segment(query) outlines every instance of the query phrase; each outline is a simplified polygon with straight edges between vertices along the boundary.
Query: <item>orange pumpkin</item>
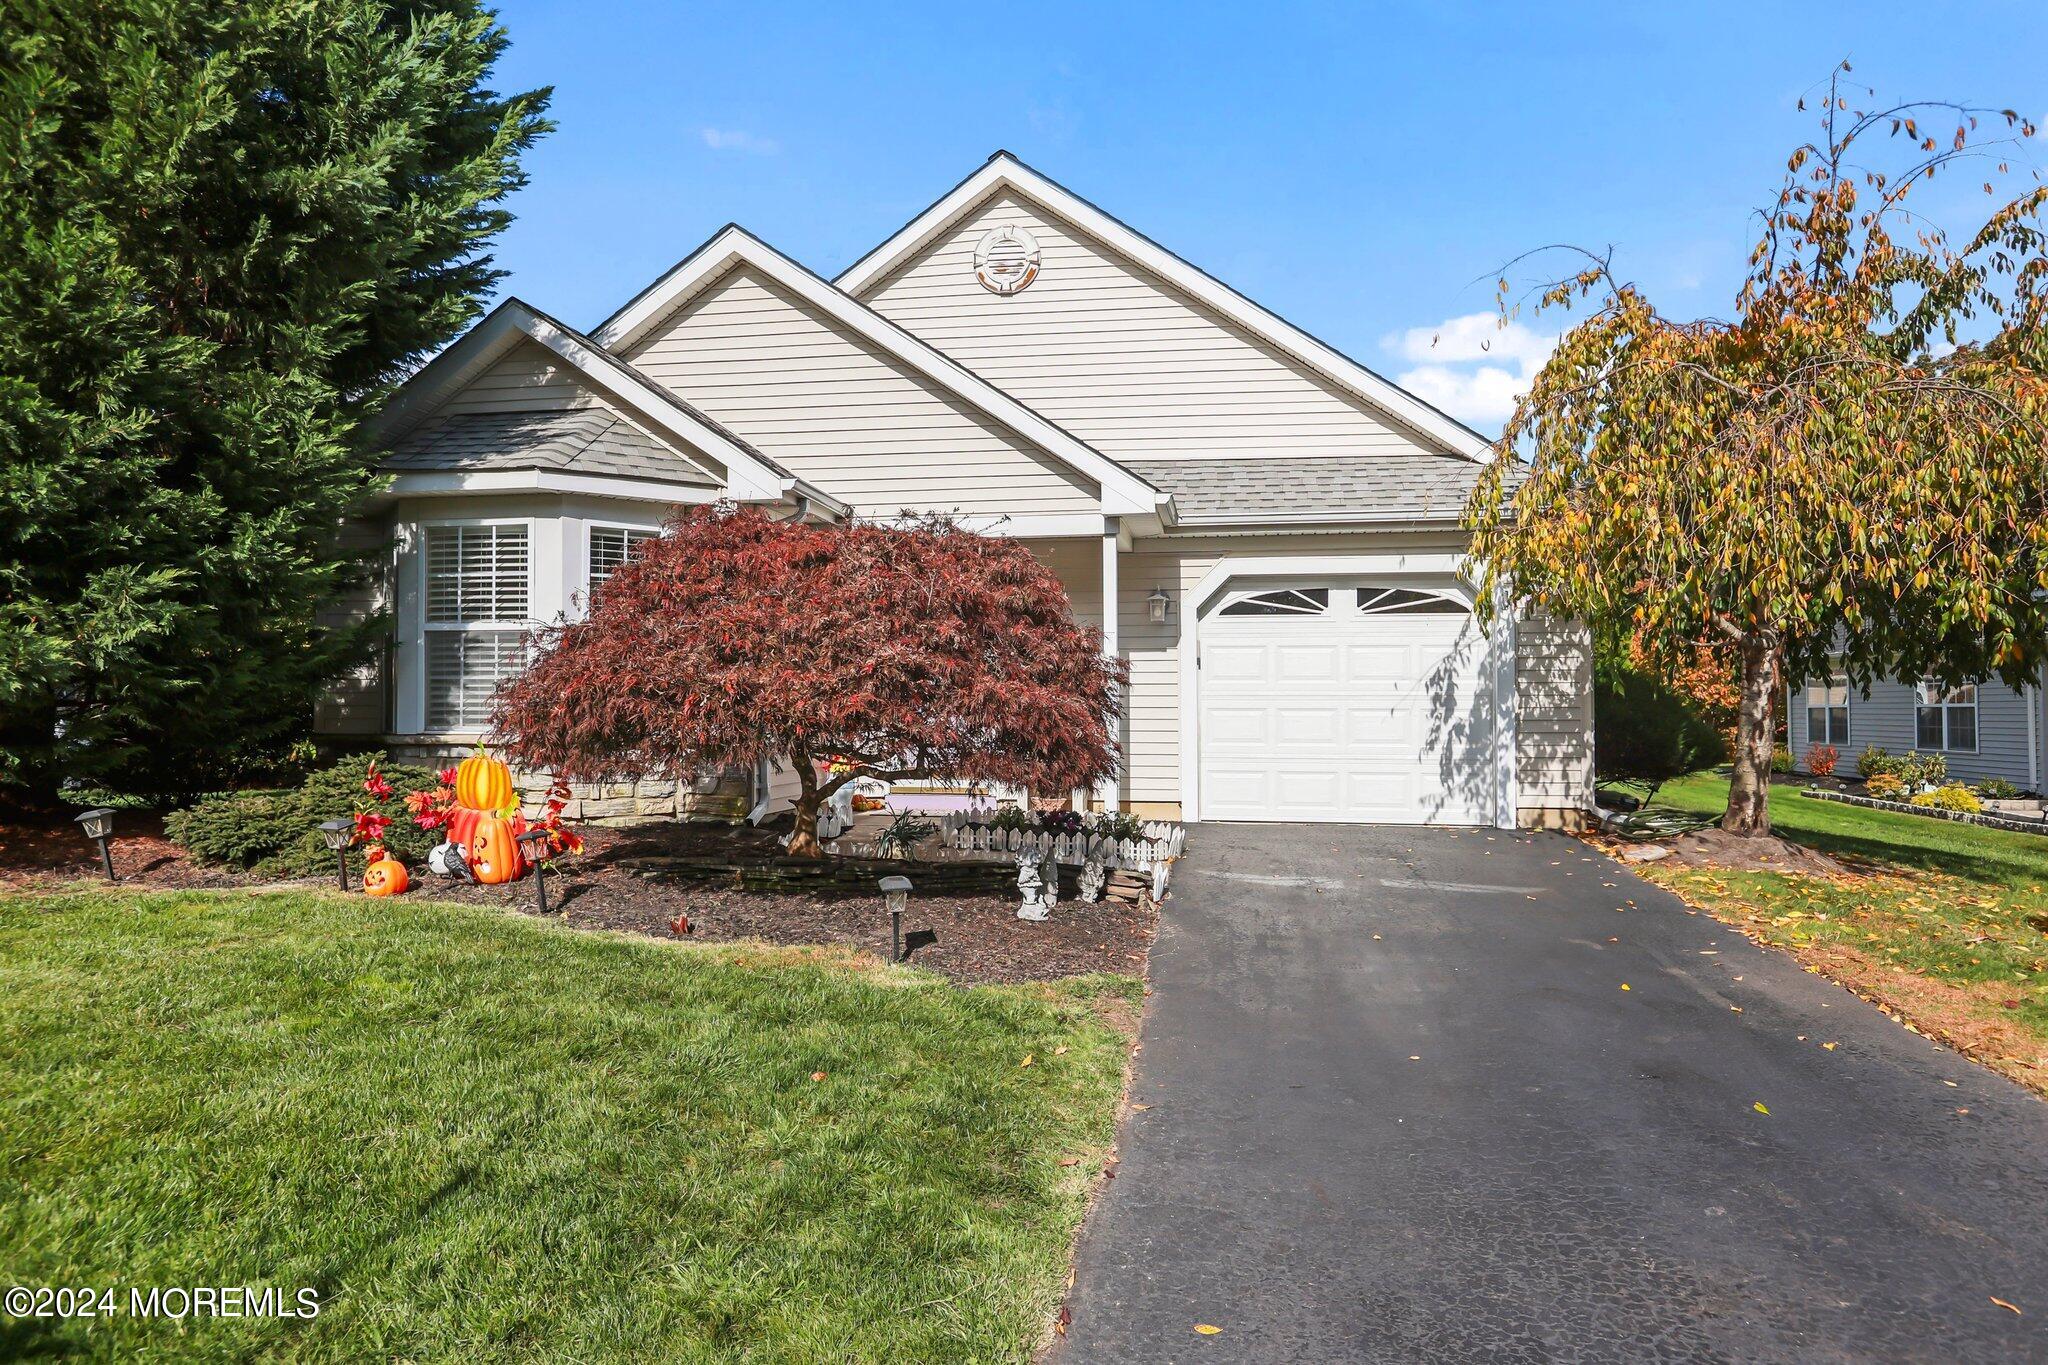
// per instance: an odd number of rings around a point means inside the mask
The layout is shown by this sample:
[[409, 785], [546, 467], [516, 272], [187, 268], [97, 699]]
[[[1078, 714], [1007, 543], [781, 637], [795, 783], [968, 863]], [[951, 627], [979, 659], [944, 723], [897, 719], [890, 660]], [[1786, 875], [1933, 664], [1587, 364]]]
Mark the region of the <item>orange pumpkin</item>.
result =
[[467, 856], [469, 869], [477, 882], [484, 884], [501, 884], [516, 880], [525, 873], [525, 861], [517, 846], [516, 837], [525, 827], [524, 819], [516, 817], [510, 820], [494, 815], [485, 815], [476, 821], [468, 841]]
[[487, 812], [458, 806], [450, 811], [444, 828], [446, 840], [463, 848], [466, 852], [478, 821], [486, 817]]
[[387, 856], [371, 863], [365, 869], [363, 880], [363, 889], [366, 895], [379, 897], [403, 894], [409, 887], [409, 875], [403, 864]]
[[509, 768], [499, 759], [480, 752], [461, 762], [457, 769], [455, 791], [457, 804], [474, 810], [489, 812], [507, 809], [515, 805], [516, 799]]

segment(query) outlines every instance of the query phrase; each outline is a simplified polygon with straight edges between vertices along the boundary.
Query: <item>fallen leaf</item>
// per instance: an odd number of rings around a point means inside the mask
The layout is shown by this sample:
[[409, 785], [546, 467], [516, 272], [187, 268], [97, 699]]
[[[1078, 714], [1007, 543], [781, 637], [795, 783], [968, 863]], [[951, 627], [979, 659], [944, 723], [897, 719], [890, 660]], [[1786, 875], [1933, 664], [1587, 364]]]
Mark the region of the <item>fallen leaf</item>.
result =
[[1623, 991], [1630, 991], [1631, 989], [1630, 985], [1626, 983], [1622, 983], [1619, 988]]
[[1062, 1168], [1076, 1166], [1080, 1163], [1080, 1158], [1076, 1157], [1061, 1158], [1058, 1163]]
[[1957, 1082], [1946, 1080], [1942, 1083], [1952, 1088], [1958, 1088], [1958, 1083]]
[[1409, 1060], [1419, 1061], [1422, 1058], [1418, 1055], [1411, 1054]]
[[1029, 1067], [1034, 1064], [1035, 1054], [1027, 1053], [1019, 1065], [1021, 1067]]
[[1197, 1333], [1203, 1335], [1213, 1335], [1220, 1334], [1223, 1329], [1218, 1326], [1207, 1324], [1196, 1324], [1193, 1330]]
[[1732, 1012], [1738, 1013], [1742, 1013], [1743, 1011], [1741, 1007], [1731, 1006], [1730, 1008]]
[[1068, 1046], [1062, 1045], [1054, 1049], [1054, 1055], [1065, 1055], [1069, 1050]]
[[1825, 1050], [1834, 1051], [1838, 1046], [1838, 1042], [1827, 1042], [1821, 1045]]
[[2022, 1310], [2014, 1304], [1996, 1296], [1989, 1296], [1992, 1303], [2008, 1310], [2017, 1315], [2023, 1315]]
[[1762, 1102], [1755, 1102], [1753, 1106], [1754, 1111], [1760, 1114], [1768, 1115], [1770, 1111]]
[[1140, 1104], [1134, 1103], [1131, 1107], [1137, 1111], [1144, 1111], [1148, 1110], [1153, 1106], [1146, 1104]]
[[1072, 1316], [1070, 1306], [1062, 1304], [1056, 1324], [1056, 1332], [1063, 1337], [1071, 1324]]
[[811, 1072], [811, 1080], [814, 1082], [823, 1082], [827, 1077], [827, 1073], [823, 1070]]

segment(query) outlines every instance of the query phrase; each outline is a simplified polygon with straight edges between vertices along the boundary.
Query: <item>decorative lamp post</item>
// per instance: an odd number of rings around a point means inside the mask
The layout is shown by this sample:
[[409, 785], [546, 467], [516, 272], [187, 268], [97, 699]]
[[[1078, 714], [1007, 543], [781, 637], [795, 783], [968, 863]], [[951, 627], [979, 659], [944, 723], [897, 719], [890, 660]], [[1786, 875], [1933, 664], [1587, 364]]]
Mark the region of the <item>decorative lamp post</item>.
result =
[[544, 916], [549, 912], [545, 888], [545, 864], [551, 853], [551, 832], [545, 827], [531, 826], [517, 836], [516, 842], [523, 857], [534, 867], [537, 913]]
[[113, 826], [114, 809], [102, 807], [88, 810], [77, 816], [76, 820], [86, 836], [97, 844], [100, 853], [106, 879], [111, 882], [117, 880], [112, 861], [109, 841]]
[[892, 925], [892, 962], [902, 962], [903, 956], [902, 918], [912, 884], [908, 878], [899, 874], [880, 878], [879, 886], [884, 894]]
[[1163, 586], [1154, 588], [1145, 599], [1149, 621], [1156, 624], [1163, 623], [1167, 620], [1171, 599]]
[[321, 822], [318, 827], [325, 846], [337, 854], [338, 888], [344, 891], [348, 890], [348, 877], [345, 851], [354, 837], [354, 820], [346, 818], [337, 818]]

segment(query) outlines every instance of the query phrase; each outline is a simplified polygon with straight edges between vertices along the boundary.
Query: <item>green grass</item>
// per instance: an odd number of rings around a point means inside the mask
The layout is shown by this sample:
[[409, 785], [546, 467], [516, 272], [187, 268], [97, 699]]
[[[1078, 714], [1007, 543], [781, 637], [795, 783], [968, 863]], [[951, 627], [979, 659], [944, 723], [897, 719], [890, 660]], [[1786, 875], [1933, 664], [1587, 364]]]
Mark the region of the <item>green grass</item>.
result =
[[[2023, 1030], [2032, 1047], [2007, 1056], [2020, 1078], [2048, 1089], [2048, 859], [2048, 837], [1814, 800], [1782, 785], [1770, 794], [1773, 831], [1794, 842], [1844, 858], [1859, 876], [1817, 879], [1769, 872], [1704, 871], [1648, 865], [1648, 874], [1692, 901], [1745, 925], [1766, 940], [1794, 950], [1832, 950], [1952, 988], [1941, 1007]], [[1727, 800], [1727, 779], [1699, 774], [1664, 787], [1656, 804], [1694, 813], [1719, 815]], [[1908, 1014], [1929, 1007], [1922, 993], [1893, 992]], [[1881, 971], [1858, 983], [1883, 988]]]
[[483, 909], [312, 894], [77, 894], [0, 898], [0, 1280], [14, 1285], [141, 1286], [243, 1285], [317, 1289], [323, 1309], [312, 1321], [52, 1322], [0, 1318], [0, 1358], [81, 1353], [107, 1359], [1026, 1360], [1057, 1307], [1072, 1234], [1112, 1137], [1127, 1042], [1104, 1016], [1134, 1010], [1139, 986], [1127, 977], [960, 991], [926, 974], [836, 952], [678, 945], [576, 932]]

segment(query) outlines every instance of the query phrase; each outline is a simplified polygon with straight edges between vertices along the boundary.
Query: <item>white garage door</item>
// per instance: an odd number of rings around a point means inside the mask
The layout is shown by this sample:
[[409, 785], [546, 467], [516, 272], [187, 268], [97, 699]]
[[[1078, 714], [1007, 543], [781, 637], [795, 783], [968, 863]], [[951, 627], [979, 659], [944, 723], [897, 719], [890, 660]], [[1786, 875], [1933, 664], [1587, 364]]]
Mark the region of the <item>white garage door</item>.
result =
[[1473, 824], [1492, 823], [1491, 702], [1484, 640], [1464, 603], [1448, 593], [1417, 587], [1298, 587], [1232, 591], [1201, 624], [1198, 724], [1202, 818], [1213, 820]]

